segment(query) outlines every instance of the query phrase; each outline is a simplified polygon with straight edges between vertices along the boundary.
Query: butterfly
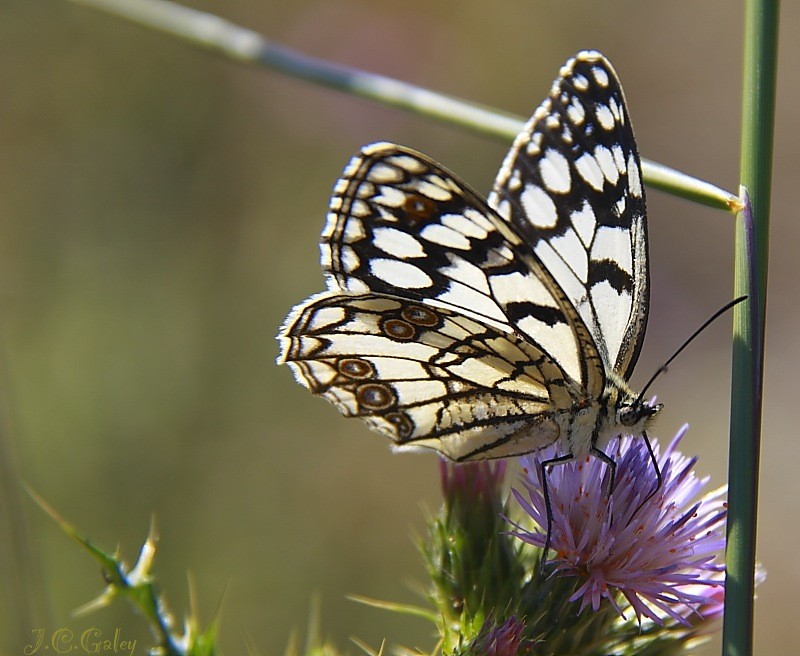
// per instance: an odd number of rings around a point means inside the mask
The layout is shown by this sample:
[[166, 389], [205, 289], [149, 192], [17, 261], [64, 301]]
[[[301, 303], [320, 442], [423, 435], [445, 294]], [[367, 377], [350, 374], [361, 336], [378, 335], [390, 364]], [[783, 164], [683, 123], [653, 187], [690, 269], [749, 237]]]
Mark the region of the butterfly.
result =
[[521, 455], [558, 442], [563, 455], [544, 462], [544, 466], [593, 455], [616, 467], [603, 448], [619, 433], [647, 436], [646, 430], [662, 406], [644, 400], [627, 385], [644, 339], [649, 303], [648, 245], [644, 190], [639, 157], [620, 82], [609, 62], [597, 51], [582, 51], [565, 63], [547, 96], [512, 145], [487, 200], [429, 156], [390, 142], [367, 145], [349, 163], [334, 188], [321, 241], [321, 263], [329, 288], [293, 308], [279, 332], [280, 362], [288, 365], [299, 383], [333, 403], [346, 417], [359, 417], [403, 450], [429, 448], [457, 462]]

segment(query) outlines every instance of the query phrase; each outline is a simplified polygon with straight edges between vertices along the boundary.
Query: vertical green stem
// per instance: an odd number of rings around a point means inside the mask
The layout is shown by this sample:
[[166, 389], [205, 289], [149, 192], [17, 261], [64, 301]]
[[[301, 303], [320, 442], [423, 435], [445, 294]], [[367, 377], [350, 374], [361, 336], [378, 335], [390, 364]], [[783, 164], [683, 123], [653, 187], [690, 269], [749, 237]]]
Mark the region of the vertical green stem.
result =
[[768, 253], [768, 238], [773, 144], [779, 0], [746, 0], [744, 55], [742, 137], [740, 171], [744, 209], [740, 214], [736, 230], [735, 295], [749, 294], [749, 302], [738, 306], [734, 313], [730, 454], [729, 459], [729, 503], [726, 598], [723, 638], [723, 655], [728, 656], [746, 656], [752, 653], [753, 637], [753, 612], [758, 482], [761, 427], [764, 334]]

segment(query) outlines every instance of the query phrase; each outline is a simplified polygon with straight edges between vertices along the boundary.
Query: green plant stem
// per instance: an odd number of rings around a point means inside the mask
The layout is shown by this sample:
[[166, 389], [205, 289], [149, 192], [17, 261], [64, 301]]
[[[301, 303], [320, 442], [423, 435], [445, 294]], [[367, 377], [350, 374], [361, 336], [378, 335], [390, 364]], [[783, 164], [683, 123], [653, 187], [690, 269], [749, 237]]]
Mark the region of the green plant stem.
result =
[[[264, 66], [290, 76], [434, 119], [507, 142], [512, 141], [525, 122], [522, 117], [458, 98], [424, 89], [405, 82], [316, 59], [272, 42], [255, 32], [235, 25], [217, 16], [192, 9], [164, 0], [69, 0], [75, 4], [83, 5], [171, 35], [197, 47], [207, 49], [242, 63]], [[729, 212], [741, 210], [738, 196], [709, 183], [650, 160], [642, 159], [644, 181], [652, 187]]]
[[723, 655], [728, 656], [746, 656], [752, 653], [755, 559], [759, 461], [761, 430], [764, 334], [768, 254], [768, 236], [773, 146], [779, 2], [775, 0], [746, 0], [745, 19], [742, 134], [740, 171], [744, 208], [737, 223], [735, 254], [735, 294], [749, 294], [749, 303], [741, 305], [734, 310], [730, 455], [729, 460], [729, 514], [728, 519], [726, 600], [723, 635]]

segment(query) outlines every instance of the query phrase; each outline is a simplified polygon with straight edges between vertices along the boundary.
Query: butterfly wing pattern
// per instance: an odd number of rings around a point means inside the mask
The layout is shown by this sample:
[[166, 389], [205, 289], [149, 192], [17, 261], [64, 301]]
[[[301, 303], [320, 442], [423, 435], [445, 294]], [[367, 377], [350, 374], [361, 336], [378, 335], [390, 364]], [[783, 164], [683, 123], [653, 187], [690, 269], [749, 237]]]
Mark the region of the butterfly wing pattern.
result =
[[606, 367], [627, 379], [632, 373], [643, 341], [649, 308], [649, 280], [645, 200], [638, 154], [620, 82], [600, 53], [582, 53], [565, 65], [547, 97], [516, 139], [501, 168], [489, 198], [489, 204], [517, 227], [569, 298], [590, 331]]
[[597, 52], [583, 51], [564, 65], [550, 94], [515, 141], [487, 201], [435, 161], [411, 149], [388, 143], [370, 144], [351, 160], [334, 188], [321, 243], [321, 262], [329, 289], [294, 307], [281, 329], [279, 363], [288, 363], [299, 383], [333, 403], [345, 416], [360, 417], [403, 449], [429, 447], [457, 461], [521, 455], [560, 440], [567, 458], [598, 452], [619, 432], [641, 433], [659, 407], [642, 403], [625, 383], [641, 346], [647, 315], [648, 274], [644, 195], [636, 148], [619, 82], [609, 63]]

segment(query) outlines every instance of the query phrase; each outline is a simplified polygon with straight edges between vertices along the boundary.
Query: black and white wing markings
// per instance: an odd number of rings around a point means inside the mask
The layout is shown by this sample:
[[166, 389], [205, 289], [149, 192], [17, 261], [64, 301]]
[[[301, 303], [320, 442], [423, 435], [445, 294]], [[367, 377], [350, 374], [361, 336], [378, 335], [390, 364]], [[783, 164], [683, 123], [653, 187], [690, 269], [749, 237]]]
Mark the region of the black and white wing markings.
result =
[[649, 279], [645, 198], [638, 154], [620, 82], [609, 62], [599, 52], [583, 51], [565, 63], [548, 96], [518, 136], [502, 166], [489, 198], [489, 204], [519, 229], [573, 304], [591, 333], [608, 370], [613, 370], [626, 379], [630, 376], [642, 345], [649, 306]]
[[379, 143], [368, 146], [353, 158], [336, 184], [321, 245], [321, 261], [331, 292], [356, 294], [374, 292], [402, 297], [435, 307], [448, 308], [507, 333], [516, 333], [541, 349], [591, 397], [599, 395], [605, 383], [604, 368], [591, 337], [572, 304], [513, 226], [501, 218], [473, 190], [436, 162], [418, 152], [393, 144]]
[[344, 415], [359, 417], [402, 447], [432, 447], [455, 460], [508, 456], [554, 443], [575, 403], [583, 399], [583, 391], [549, 357], [527, 341], [456, 312], [382, 294], [338, 294], [325, 291], [293, 309], [280, 333], [282, 360], [291, 367], [298, 382], [332, 402]]
[[503, 166], [488, 203], [442, 166], [412, 149], [381, 142], [366, 147], [350, 161], [334, 189], [320, 247], [328, 291], [295, 307], [280, 330], [280, 363], [288, 363], [299, 382], [335, 404], [344, 415], [360, 417], [403, 447], [429, 447], [459, 461], [524, 454], [558, 440], [564, 454], [542, 466], [595, 454], [613, 467], [613, 460], [602, 451], [611, 438], [623, 432], [642, 436], [661, 406], [645, 403], [626, 384], [641, 347], [648, 310], [648, 276], [645, 204], [638, 157], [620, 85], [610, 64], [597, 52], [582, 52], [565, 65], [549, 96], [517, 139]]

